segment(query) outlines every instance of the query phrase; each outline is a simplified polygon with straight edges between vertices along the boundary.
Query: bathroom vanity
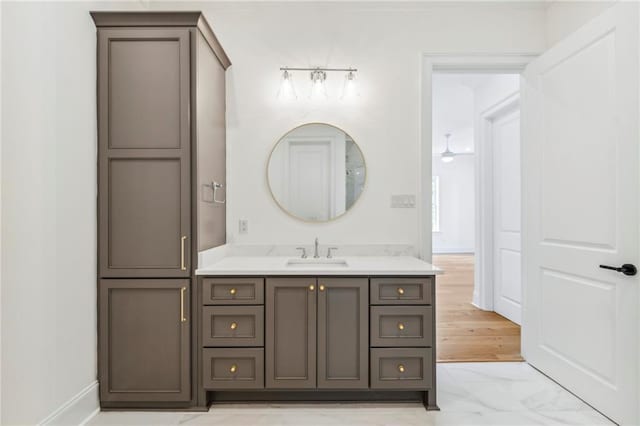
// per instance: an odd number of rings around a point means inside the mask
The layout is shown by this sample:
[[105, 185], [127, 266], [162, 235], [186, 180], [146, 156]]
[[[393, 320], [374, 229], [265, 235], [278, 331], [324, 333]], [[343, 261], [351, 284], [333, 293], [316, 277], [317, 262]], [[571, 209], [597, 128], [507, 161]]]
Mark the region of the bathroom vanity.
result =
[[210, 403], [250, 401], [422, 401], [427, 409], [436, 409], [435, 330], [435, 277], [439, 270], [415, 258], [389, 256], [307, 259], [280, 257], [228, 257], [197, 271], [201, 316], [199, 339], [201, 354], [201, 385]]
[[[428, 409], [436, 409], [435, 351], [435, 267], [416, 258], [399, 256], [331, 258], [336, 247], [325, 247], [327, 255], [319, 257], [317, 238], [313, 258], [307, 258], [305, 247], [296, 259], [294, 247], [286, 257], [209, 256], [213, 250], [226, 248], [226, 111], [225, 72], [232, 63], [200, 12], [92, 12], [97, 29], [98, 159], [98, 373], [101, 409], [163, 409], [206, 410], [209, 404], [230, 401], [421, 401]], [[310, 223], [333, 221], [346, 214], [362, 198], [367, 174], [363, 151], [346, 131], [325, 123], [309, 123], [295, 127], [277, 141], [269, 157], [267, 177], [274, 204], [283, 210], [282, 218]]]

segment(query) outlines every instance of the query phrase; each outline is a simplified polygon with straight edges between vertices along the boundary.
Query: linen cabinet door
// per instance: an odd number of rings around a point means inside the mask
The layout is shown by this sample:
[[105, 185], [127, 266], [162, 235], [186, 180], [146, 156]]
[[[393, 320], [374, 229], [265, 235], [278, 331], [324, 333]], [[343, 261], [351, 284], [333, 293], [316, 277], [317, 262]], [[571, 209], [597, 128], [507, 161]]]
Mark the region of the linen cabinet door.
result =
[[267, 278], [266, 283], [266, 300], [265, 304], [266, 312], [266, 387], [285, 389], [316, 388], [316, 278]]
[[368, 389], [368, 355], [369, 351], [368, 338], [369, 331], [368, 318], [369, 295], [367, 278], [318, 278], [318, 388], [341, 389]]
[[101, 401], [154, 402], [170, 402], [189, 401], [191, 394], [190, 365], [189, 279], [119, 279], [119, 280], [100, 280], [99, 307], [99, 345], [100, 357], [99, 376]]
[[190, 97], [190, 53], [189, 30], [177, 28], [103, 28], [98, 31], [98, 138], [99, 160], [99, 253], [101, 277], [139, 278], [160, 277], [186, 277], [190, 276], [191, 217], [190, 198], [190, 137], [189, 107]]

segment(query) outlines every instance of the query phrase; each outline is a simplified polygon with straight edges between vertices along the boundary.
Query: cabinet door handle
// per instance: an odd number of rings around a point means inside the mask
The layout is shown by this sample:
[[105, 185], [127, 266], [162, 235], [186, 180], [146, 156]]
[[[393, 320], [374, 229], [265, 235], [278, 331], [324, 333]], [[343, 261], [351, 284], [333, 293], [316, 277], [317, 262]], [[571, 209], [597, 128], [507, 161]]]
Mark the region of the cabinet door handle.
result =
[[310, 286], [309, 284], [309, 290], [311, 291], [315, 290], [315, 285], [311, 284]]
[[180, 291], [180, 301], [181, 305], [180, 308], [180, 312], [181, 322], [185, 322], [188, 320], [185, 316], [185, 310], [184, 308], [186, 287], [182, 287]]
[[181, 270], [185, 271], [186, 270], [185, 259], [185, 242], [187, 238], [186, 236], [182, 236], [181, 239]]
[[404, 295], [404, 289], [400, 287], [397, 290], [398, 294], [400, 295]]

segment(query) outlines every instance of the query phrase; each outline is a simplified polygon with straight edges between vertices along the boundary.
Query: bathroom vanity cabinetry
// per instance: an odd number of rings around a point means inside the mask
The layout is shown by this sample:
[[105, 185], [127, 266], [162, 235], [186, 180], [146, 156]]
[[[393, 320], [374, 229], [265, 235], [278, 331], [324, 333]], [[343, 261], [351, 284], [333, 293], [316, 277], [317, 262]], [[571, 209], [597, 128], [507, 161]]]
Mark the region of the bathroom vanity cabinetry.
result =
[[197, 252], [225, 244], [225, 145], [225, 71], [231, 63], [200, 12], [93, 12], [97, 29], [98, 154], [98, 259], [99, 349], [98, 358], [101, 407], [106, 408], [186, 408], [198, 405], [198, 351], [191, 350], [199, 319], [194, 319], [197, 294], [194, 290]]
[[436, 409], [435, 352], [435, 276], [407, 277], [341, 276], [309, 276], [211, 277], [200, 277], [202, 300], [203, 334], [201, 338], [203, 368], [202, 383], [211, 401], [350, 400], [421, 400], [428, 409]]

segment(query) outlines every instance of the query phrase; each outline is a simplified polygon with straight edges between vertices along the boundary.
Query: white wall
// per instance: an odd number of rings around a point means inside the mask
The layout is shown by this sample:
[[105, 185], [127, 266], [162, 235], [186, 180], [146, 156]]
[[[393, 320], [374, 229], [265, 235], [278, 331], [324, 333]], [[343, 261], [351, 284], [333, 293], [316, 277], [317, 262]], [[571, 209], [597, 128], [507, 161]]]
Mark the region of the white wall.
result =
[[475, 236], [475, 157], [472, 155], [456, 156], [453, 162], [443, 163], [439, 157], [434, 156], [432, 170], [434, 176], [439, 176], [440, 186], [440, 232], [433, 232], [433, 253], [474, 253]]
[[[181, 9], [203, 9], [234, 64], [228, 74], [228, 148], [229, 152], [228, 237], [232, 243], [290, 243], [311, 242], [316, 235], [325, 243], [390, 243], [419, 245], [418, 209], [390, 209], [391, 194], [418, 194], [420, 111], [420, 80], [421, 54], [425, 52], [535, 52], [544, 49], [545, 10], [543, 5], [491, 3], [482, 4], [352, 3], [239, 3], [175, 3]], [[299, 124], [312, 121], [330, 122], [347, 131], [361, 147], [368, 167], [368, 182], [360, 201], [342, 219], [326, 224], [309, 224], [294, 220], [282, 212], [272, 200], [266, 185], [265, 168], [270, 149], [280, 135]], [[343, 75], [330, 73], [329, 102], [313, 103], [301, 95], [308, 90], [308, 76], [304, 72], [295, 74], [300, 100], [285, 105], [276, 99], [280, 77], [279, 66], [291, 66], [353, 66], [359, 68], [358, 78], [360, 97], [354, 104], [345, 104], [337, 100]], [[249, 234], [237, 235], [239, 218], [250, 220]], [[171, 9], [175, 5], [164, 2], [151, 6], [161, 9]]]
[[68, 402], [77, 402], [85, 409], [94, 409], [96, 395], [96, 48], [95, 28], [87, 11], [108, 6], [124, 8], [135, 4], [118, 5], [78, 3], [2, 3], [2, 227], [1, 231], [2, 243], [2, 419], [2, 425], [35, 424], [44, 420], [77, 424], [79, 419], [70, 414], [55, 411]]
[[582, 26], [587, 22], [600, 14], [605, 10], [619, 1], [617, 0], [597, 0], [583, 1], [555, 0], [548, 2], [546, 21], [547, 23], [547, 46], [552, 46]]

